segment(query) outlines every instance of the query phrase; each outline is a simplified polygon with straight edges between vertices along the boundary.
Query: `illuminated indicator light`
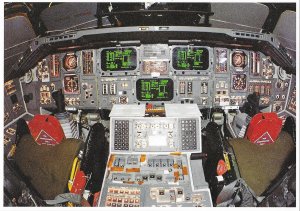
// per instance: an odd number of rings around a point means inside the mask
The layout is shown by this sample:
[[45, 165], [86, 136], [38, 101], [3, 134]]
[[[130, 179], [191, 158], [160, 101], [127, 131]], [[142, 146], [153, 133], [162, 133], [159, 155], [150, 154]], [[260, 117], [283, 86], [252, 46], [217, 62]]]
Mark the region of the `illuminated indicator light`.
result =
[[111, 155], [109, 160], [107, 164], [107, 167], [111, 167], [113, 163], [115, 156], [113, 155]]
[[143, 161], [144, 163], [146, 159], [146, 155], [144, 154], [142, 154], [140, 158], [140, 160], [141, 164]]
[[140, 172], [140, 168], [127, 168], [126, 171], [128, 173], [136, 172]]
[[182, 173], [184, 175], [188, 175], [188, 170], [186, 166], [183, 166]]
[[121, 172], [125, 169], [123, 167], [111, 167], [111, 171]]

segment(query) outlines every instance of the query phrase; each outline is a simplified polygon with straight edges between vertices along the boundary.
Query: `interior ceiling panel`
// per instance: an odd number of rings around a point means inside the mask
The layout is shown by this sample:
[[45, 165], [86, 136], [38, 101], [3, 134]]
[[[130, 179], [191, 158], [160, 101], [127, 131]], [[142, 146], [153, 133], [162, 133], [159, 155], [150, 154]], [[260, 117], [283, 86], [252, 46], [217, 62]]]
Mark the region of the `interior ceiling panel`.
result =
[[286, 47], [290, 54], [294, 59], [296, 55], [296, 12], [288, 10], [285, 10], [281, 15], [273, 32], [277, 37], [283, 46]]
[[257, 3], [212, 3], [211, 5], [211, 9], [215, 14], [210, 18], [210, 22], [212, 25], [212, 27], [225, 28], [229, 28], [241, 30], [252, 31], [259, 32], [261, 29], [267, 17], [269, 12], [269, 8], [267, 6]]
[[18, 47], [11, 48], [5, 51], [4, 68], [5, 71], [9, 71], [9, 70], [13, 64], [14, 65], [19, 58], [20, 58], [24, 51], [26, 51], [28, 47], [28, 42], [26, 42], [24, 43], [17, 46]]
[[40, 17], [46, 27], [50, 31], [70, 29], [79, 29], [91, 27], [97, 27], [97, 20], [95, 16], [97, 9], [97, 3], [63, 3], [51, 7], [46, 9], [42, 12]]
[[36, 36], [31, 24], [27, 17], [25, 16], [20, 15], [5, 19], [4, 24], [4, 49], [5, 47], [4, 56], [4, 71], [8, 71], [12, 65], [13, 65], [23, 52], [27, 49], [28, 45]]
[[25, 41], [30, 40], [36, 37], [34, 31], [30, 22], [26, 16], [16, 16], [6, 19], [5, 18], [4, 27], [5, 31], [4, 36], [5, 41], [4, 44], [5, 49], [9, 48], [19, 43], [21, 43]]

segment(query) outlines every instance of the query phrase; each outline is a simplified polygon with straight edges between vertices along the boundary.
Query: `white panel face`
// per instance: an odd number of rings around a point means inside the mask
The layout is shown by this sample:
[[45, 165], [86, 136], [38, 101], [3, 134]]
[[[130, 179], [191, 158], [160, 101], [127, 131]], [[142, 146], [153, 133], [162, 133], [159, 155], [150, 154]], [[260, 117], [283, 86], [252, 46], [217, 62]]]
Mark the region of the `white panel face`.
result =
[[166, 110], [166, 115], [169, 117], [178, 117], [187, 116], [200, 117], [201, 115], [200, 111], [197, 108], [196, 104], [165, 104]]
[[234, 29], [252, 31], [259, 32], [261, 29], [268, 15], [269, 11], [268, 7], [264, 5], [256, 3], [211, 3], [211, 9], [214, 14], [210, 19], [212, 27]]
[[167, 136], [162, 135], [158, 134], [154, 135], [152, 135], [148, 136], [148, 141], [150, 142], [148, 142], [150, 147], [155, 146], [161, 147], [163, 146], [167, 146], [168, 142], [167, 144]]
[[[110, 134], [111, 152], [124, 153], [131, 153], [148, 152], [155, 153], [181, 152], [185, 153], [194, 152], [201, 152], [201, 122], [200, 120], [201, 114], [196, 104], [165, 104], [165, 110], [166, 116], [162, 117], [147, 117], [145, 110], [146, 109], [144, 105], [114, 105], [110, 117]], [[144, 114], [140, 116], [135, 116], [136, 113]]]
[[145, 114], [145, 105], [114, 105], [114, 106], [110, 114], [111, 117], [117, 116], [120, 117], [143, 117]]

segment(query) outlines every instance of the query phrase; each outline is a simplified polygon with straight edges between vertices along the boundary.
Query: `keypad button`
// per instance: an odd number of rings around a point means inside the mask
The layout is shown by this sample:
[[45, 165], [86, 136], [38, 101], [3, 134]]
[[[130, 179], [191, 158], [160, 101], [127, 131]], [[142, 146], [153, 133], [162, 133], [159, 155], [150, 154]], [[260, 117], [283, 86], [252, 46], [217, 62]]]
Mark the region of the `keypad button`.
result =
[[182, 120], [181, 123], [181, 134], [182, 146], [182, 150], [190, 150], [197, 149], [197, 145], [196, 130], [196, 120]]
[[129, 148], [129, 130], [128, 132], [129, 126], [129, 121], [127, 120], [116, 120], [115, 123], [115, 132], [114, 149], [117, 150], [128, 150]]

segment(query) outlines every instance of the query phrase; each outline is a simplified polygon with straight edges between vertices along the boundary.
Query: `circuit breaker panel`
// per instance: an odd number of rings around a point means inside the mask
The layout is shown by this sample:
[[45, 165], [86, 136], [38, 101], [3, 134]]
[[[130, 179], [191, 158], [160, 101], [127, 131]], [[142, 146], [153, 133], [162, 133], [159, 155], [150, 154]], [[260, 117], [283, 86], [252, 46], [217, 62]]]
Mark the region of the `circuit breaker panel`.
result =
[[210, 191], [206, 182], [205, 182], [202, 164], [202, 160], [191, 159], [191, 156], [201, 152], [201, 114], [196, 104], [166, 104], [159, 107], [152, 107], [148, 105], [114, 105], [110, 115], [110, 156], [107, 166], [99, 202], [98, 206], [115, 207], [150, 207], [155, 206], [159, 207], [172, 206], [197, 207], [208, 207], [212, 206]]

